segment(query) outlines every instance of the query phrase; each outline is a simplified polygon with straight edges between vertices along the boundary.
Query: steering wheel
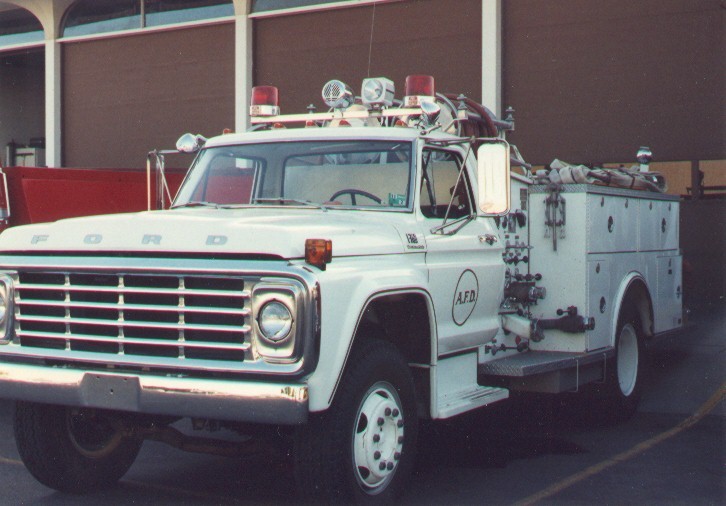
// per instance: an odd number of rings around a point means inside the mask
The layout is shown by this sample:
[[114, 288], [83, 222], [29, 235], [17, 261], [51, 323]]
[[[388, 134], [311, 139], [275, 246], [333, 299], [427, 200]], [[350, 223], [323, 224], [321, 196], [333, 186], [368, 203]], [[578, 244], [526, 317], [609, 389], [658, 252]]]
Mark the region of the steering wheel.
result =
[[378, 204], [382, 204], [382, 199], [373, 194], [363, 190], [352, 188], [347, 189], [343, 189], [336, 192], [329, 198], [329, 201], [333, 201], [339, 196], [348, 194], [351, 198], [352, 205], [356, 205], [356, 200], [355, 196], [360, 195], [372, 200]]

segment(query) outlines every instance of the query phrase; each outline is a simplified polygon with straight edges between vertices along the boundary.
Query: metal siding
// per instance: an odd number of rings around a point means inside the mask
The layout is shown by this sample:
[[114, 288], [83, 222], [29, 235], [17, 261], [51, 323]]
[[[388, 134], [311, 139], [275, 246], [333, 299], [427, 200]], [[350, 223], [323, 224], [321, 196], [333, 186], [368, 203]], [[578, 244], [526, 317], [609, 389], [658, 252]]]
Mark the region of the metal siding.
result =
[[209, 136], [219, 134], [224, 127], [234, 128], [234, 23], [82, 41], [63, 44], [63, 128], [64, 166], [119, 167], [144, 167], [148, 150], [173, 147], [180, 134], [189, 131]]
[[[448, 1], [420, 0], [380, 5], [341, 9], [260, 19], [254, 20], [254, 84], [259, 85], [274, 85], [280, 88], [280, 104], [284, 113], [303, 112], [311, 102], [321, 111], [326, 108], [321, 99], [321, 90], [325, 82], [334, 78], [343, 80], [359, 95], [361, 80], [367, 76], [384, 76], [393, 80], [397, 86], [396, 96], [402, 99], [405, 77], [410, 74], [429, 74], [435, 76], [437, 90], [442, 92], [463, 93], [476, 100], [481, 100], [481, 0], [454, 0]], [[373, 39], [368, 73], [371, 24], [373, 20]]]
[[723, 123], [724, 105], [724, 82], [723, 63], [726, 59], [723, 32], [725, 12], [719, 0], [612, 0], [583, 2], [579, 0], [511, 0], [503, 3], [503, 60], [504, 104], [516, 108], [517, 132], [510, 138], [520, 146], [530, 162], [545, 164], [557, 157], [573, 162], [633, 162], [638, 145], [648, 145], [654, 150], [655, 160], [726, 159], [726, 146]]

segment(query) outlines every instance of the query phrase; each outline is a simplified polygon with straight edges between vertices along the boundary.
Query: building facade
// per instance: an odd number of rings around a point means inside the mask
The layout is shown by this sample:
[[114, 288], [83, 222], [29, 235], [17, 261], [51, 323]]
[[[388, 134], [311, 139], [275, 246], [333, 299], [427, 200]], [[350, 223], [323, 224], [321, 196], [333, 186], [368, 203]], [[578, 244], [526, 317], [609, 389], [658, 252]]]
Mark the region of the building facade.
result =
[[632, 163], [639, 145], [651, 146], [658, 168], [668, 175], [672, 192], [683, 193], [691, 183], [691, 166], [702, 168], [708, 185], [726, 185], [725, 82], [726, 41], [723, 36], [726, 12], [721, 0], [407, 0], [1, 0], [0, 11], [0, 162], [8, 164], [8, 145], [44, 148], [44, 164], [53, 167], [142, 167], [149, 149], [170, 147], [185, 130], [212, 136], [226, 128], [245, 129], [251, 86], [259, 84], [278, 85], [283, 113], [304, 112], [310, 103], [321, 108], [320, 89], [327, 80], [338, 77], [356, 89], [364, 76], [389, 76], [401, 88], [407, 74], [434, 74], [437, 90], [465, 94], [498, 112], [513, 105], [518, 129], [510, 136], [528, 160], [541, 166], [556, 158], [578, 163]]

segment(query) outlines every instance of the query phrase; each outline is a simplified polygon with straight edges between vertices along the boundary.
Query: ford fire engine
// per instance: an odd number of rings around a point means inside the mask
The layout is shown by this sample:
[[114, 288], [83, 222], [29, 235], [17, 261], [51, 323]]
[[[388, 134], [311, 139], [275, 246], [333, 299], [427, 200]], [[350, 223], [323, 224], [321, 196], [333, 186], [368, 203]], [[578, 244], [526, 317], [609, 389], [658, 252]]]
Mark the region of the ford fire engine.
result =
[[245, 434], [273, 426], [291, 439], [296, 481], [303, 494], [331, 501], [386, 502], [401, 493], [414, 463], [420, 419], [445, 419], [507, 399], [512, 391], [560, 393], [598, 384], [592, 401], [622, 419], [634, 413], [641, 391], [642, 355], [649, 340], [682, 326], [681, 285], [677, 198], [652, 190], [646, 172], [611, 172], [561, 164], [548, 172], [534, 173], [505, 135], [515, 127], [511, 115], [502, 120], [465, 96], [437, 94], [430, 76], [408, 76], [404, 100], [396, 100], [394, 82], [384, 78], [366, 78], [359, 98], [341, 81], [329, 81], [322, 92], [329, 111], [281, 116], [274, 86], [253, 89], [250, 131], [209, 138], [186, 133], [176, 149], [197, 154], [170, 210], [80, 218], [9, 228], [0, 237], [0, 396], [16, 400], [15, 431], [18, 450], [28, 470], [44, 485], [74, 494], [106, 486], [123, 477], [147, 437], [195, 450], [195, 441], [177, 428], [186, 418], [199, 430], [225, 429]]

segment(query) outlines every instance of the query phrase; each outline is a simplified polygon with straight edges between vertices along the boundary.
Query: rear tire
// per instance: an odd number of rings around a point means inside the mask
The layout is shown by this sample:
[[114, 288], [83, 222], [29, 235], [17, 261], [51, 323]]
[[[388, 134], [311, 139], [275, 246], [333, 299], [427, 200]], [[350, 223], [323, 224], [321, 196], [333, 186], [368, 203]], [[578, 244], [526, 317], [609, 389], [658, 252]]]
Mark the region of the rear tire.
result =
[[301, 493], [310, 499], [336, 503], [391, 503], [400, 495], [413, 467], [418, 429], [414, 384], [408, 365], [396, 348], [389, 343], [370, 339], [358, 346], [352, 354], [332, 406], [325, 413], [312, 415], [307, 424], [297, 430], [294, 452], [296, 480]]
[[640, 400], [642, 392], [642, 375], [644, 358], [642, 333], [640, 319], [635, 310], [629, 307], [624, 307], [621, 311], [618, 323], [615, 344], [616, 357], [608, 362], [605, 381], [599, 392], [603, 406], [603, 416], [606, 422], [616, 423], [626, 421], [634, 415]]
[[14, 429], [16, 442], [21, 458], [29, 472], [42, 484], [62, 492], [78, 494], [104, 488], [118, 481], [128, 470], [133, 463], [141, 447], [142, 440], [126, 436], [117, 415], [99, 410], [73, 408], [17, 401], [14, 421]]

